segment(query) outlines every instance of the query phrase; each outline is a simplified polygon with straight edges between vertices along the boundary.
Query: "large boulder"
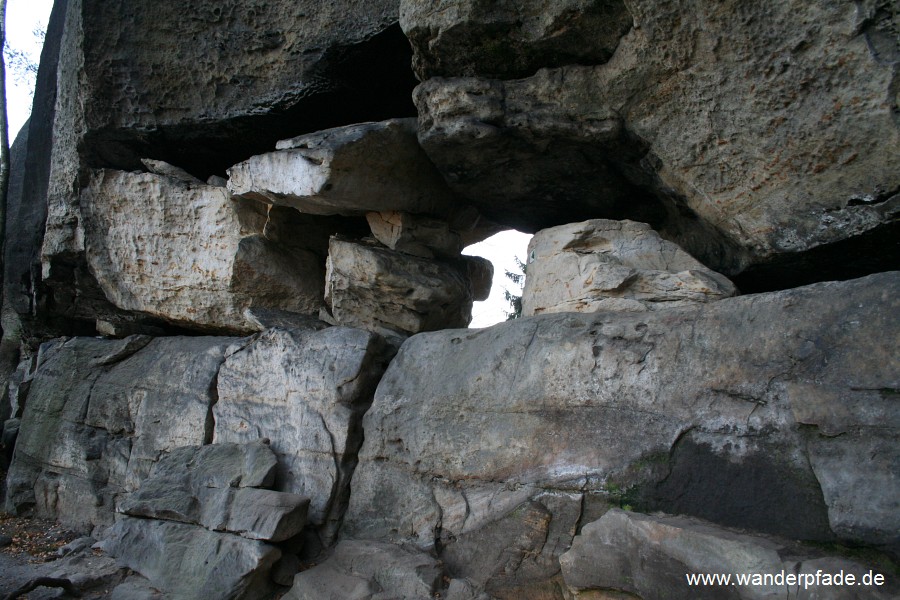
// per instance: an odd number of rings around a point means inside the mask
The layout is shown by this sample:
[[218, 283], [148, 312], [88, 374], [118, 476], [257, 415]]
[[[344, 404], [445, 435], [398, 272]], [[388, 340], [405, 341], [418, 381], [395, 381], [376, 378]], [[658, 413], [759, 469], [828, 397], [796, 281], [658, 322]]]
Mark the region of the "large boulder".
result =
[[309, 315], [318, 314], [324, 294], [324, 252], [318, 225], [308, 217], [276, 211], [274, 221], [284, 220], [298, 228], [289, 235], [272, 233], [279, 225], [270, 226], [273, 215], [262, 221], [251, 201], [233, 199], [226, 189], [164, 175], [98, 170], [80, 198], [87, 260], [107, 298], [120, 309], [143, 313], [173, 323], [200, 328], [249, 332], [257, 328], [243, 313], [250, 307], [276, 309]]
[[[492, 219], [527, 231], [588, 218], [628, 218], [651, 223], [711, 268], [731, 275], [768, 264], [771, 275], [752, 269], [746, 274], [756, 288], [791, 287], [803, 282], [897, 267], [896, 222], [900, 184], [900, 132], [896, 120], [895, 73], [899, 58], [891, 9], [884, 3], [842, 3], [793, 0], [773, 6], [732, 1], [721, 3], [636, 0], [625, 3], [633, 21], [609, 62], [544, 69], [526, 78], [507, 81], [482, 77], [431, 78], [416, 89], [421, 144], [451, 185]], [[440, 18], [464, 28], [471, 18], [464, 9], [440, 13]], [[423, 36], [417, 55], [428, 55], [429, 36]], [[431, 20], [422, 8], [424, 29]]]
[[708, 302], [734, 295], [737, 291], [727, 278], [707, 268], [676, 245], [663, 239], [646, 224], [624, 221], [593, 220], [541, 230], [533, 236], [528, 246], [527, 273], [522, 298], [522, 316], [553, 312], [644, 311]]
[[326, 269], [325, 301], [331, 317], [336, 323], [365, 329], [389, 336], [404, 336], [426, 331], [467, 326], [470, 321], [475, 292], [470, 273], [478, 275], [482, 263], [460, 259], [456, 261], [442, 261], [423, 258], [391, 250], [377, 244], [347, 240], [334, 237], [330, 243]]
[[415, 50], [413, 66], [418, 77], [422, 80], [437, 76], [481, 76], [507, 79], [529, 76], [540, 68], [561, 66], [569, 64], [599, 64], [607, 61], [616, 49], [620, 39], [632, 26], [632, 18], [623, 0], [527, 0], [523, 1], [469, 0], [442, 0], [427, 3], [414, 0], [402, 0], [400, 7], [400, 24]]
[[[726, 299], [693, 307], [638, 313], [553, 314], [527, 318], [477, 331], [441, 331], [408, 338], [382, 380], [363, 424], [366, 434], [343, 532], [349, 537], [411, 540], [439, 551], [497, 521], [495, 536], [540, 530], [519, 551], [534, 574], [525, 579], [547, 581], [557, 572], [552, 559], [567, 548], [581, 518], [612, 503], [692, 515], [718, 523], [803, 539], [873, 544], [895, 552], [900, 550], [898, 423], [892, 392], [900, 382], [900, 367], [894, 354], [900, 273], [888, 273], [842, 283], [827, 283], [782, 292]], [[487, 568], [482, 553], [456, 553], [456, 568], [474, 577]]]
[[370, 404], [374, 390], [390, 356], [383, 339], [376, 335], [355, 329], [333, 327], [320, 331], [291, 331], [275, 329], [264, 332], [227, 358], [219, 372], [215, 388], [218, 400], [212, 410], [215, 420], [213, 440], [216, 444], [230, 442], [244, 443], [267, 437], [278, 460], [274, 489], [310, 498], [309, 517], [327, 540], [335, 534], [343, 516], [350, 491], [349, 487], [363, 433], [361, 426], [362, 415]]
[[[883, 599], [894, 597], [899, 588], [882, 569], [780, 539], [738, 533], [695, 519], [667, 516], [652, 516], [612, 509], [597, 521], [585, 525], [570, 548], [560, 559], [564, 579], [576, 599], [594, 598], [605, 590], [624, 592], [645, 599], [730, 599], [763, 600], [796, 596], [839, 600], [860, 598]], [[728, 577], [725, 583], [718, 577]]]
[[68, 526], [86, 530], [113, 522], [115, 501], [120, 494], [137, 489], [163, 452], [182, 446], [208, 443], [212, 427], [211, 410], [217, 372], [236, 339], [193, 337], [150, 338], [137, 336], [115, 341], [87, 338], [60, 339], [43, 345], [29, 391], [13, 459], [7, 480], [6, 509], [15, 513], [34, 507], [36, 515], [57, 520]]

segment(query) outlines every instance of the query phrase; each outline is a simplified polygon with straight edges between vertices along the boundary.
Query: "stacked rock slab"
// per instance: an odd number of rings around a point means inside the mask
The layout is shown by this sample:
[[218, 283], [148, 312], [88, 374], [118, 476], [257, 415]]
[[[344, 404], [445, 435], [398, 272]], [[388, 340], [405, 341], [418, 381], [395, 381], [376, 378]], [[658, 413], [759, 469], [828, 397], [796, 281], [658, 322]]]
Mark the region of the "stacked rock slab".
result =
[[[896, 597], [899, 588], [882, 569], [836, 556], [829, 556], [816, 549], [779, 539], [738, 533], [695, 519], [680, 517], [652, 516], [612, 509], [599, 520], [585, 525], [567, 552], [560, 557], [564, 580], [576, 599], [595, 598], [605, 590], [622, 592], [641, 598], [663, 598], [691, 600], [708, 598], [761, 599], [765, 598], [802, 597], [814, 588], [817, 598], [844, 599], [863, 597], [875, 600]], [[728, 574], [734, 582], [727, 584], [689, 585], [686, 576], [698, 574]], [[737, 576], [747, 576], [747, 583], [739, 585]], [[832, 578], [830, 584], [822, 585], [823, 575]], [[853, 583], [847, 583], [849, 575], [853, 577]]]
[[[469, 36], [473, 29], [510, 31], [503, 40], [523, 61], [532, 49], [552, 40], [555, 29], [524, 44], [501, 14], [486, 24], [479, 0], [467, 0], [418, 10], [414, 1], [404, 3], [404, 28], [412, 33], [417, 57], [431, 57], [433, 42], [456, 53], [440, 56], [440, 76], [425, 80], [415, 91], [421, 144], [453, 188], [495, 220], [529, 230], [591, 218], [628, 218], [653, 224], [710, 267], [729, 275], [770, 263], [781, 287], [818, 276], [895, 268], [898, 256], [893, 244], [900, 185], [900, 130], [896, 122], [896, 26], [885, 3], [846, 4], [793, 0], [773, 6], [730, 1], [712, 6], [705, 2], [660, 3], [642, 0], [625, 3], [632, 23], [608, 61], [575, 56], [568, 65], [539, 70], [520, 80], [465, 58], [486, 54], [497, 43], [491, 35]], [[622, 10], [618, 3], [593, 3], [615, 20]], [[547, 14], [546, 3], [533, 0], [519, 10]], [[827, 245], [846, 242], [829, 254]]]
[[119, 511], [130, 516], [121, 518], [105, 535], [103, 547], [122, 564], [142, 574], [157, 588], [185, 598], [263, 598], [274, 588], [268, 574], [282, 552], [270, 543], [283, 541], [299, 534], [306, 522], [307, 498], [262, 488], [271, 486], [275, 482], [276, 457], [265, 442], [259, 441], [247, 444], [218, 444], [177, 448], [161, 458], [139, 488], [120, 503]]
[[[134, 311], [188, 327], [251, 332], [255, 327], [243, 314], [248, 307], [276, 309], [307, 315], [317, 315], [322, 303], [324, 270], [323, 248], [315, 230], [319, 224], [297, 215], [292, 220], [283, 210], [261, 216], [250, 201], [233, 199], [225, 188], [203, 184], [186, 174], [179, 176], [171, 166], [163, 164], [166, 175], [105, 170], [96, 171], [80, 199], [88, 264], [108, 299], [120, 309]], [[279, 226], [292, 225], [307, 233], [303, 236], [278, 234]]]
[[479, 548], [516, 548], [518, 568], [504, 569], [508, 555], [489, 563], [484, 553], [459, 552], [454, 577], [487, 572], [487, 591], [550, 580], [559, 573], [557, 556], [568, 547], [580, 521], [613, 503], [693, 515], [710, 521], [800, 539], [862, 543], [896, 552], [900, 548], [896, 481], [897, 452], [898, 424], [892, 400], [900, 372], [893, 353], [900, 274], [889, 273], [843, 283], [827, 283], [776, 293], [726, 299], [706, 305], [648, 312], [543, 315], [472, 332], [450, 331], [416, 335], [405, 343], [383, 379], [363, 423], [366, 434], [344, 531], [350, 537], [412, 540], [448, 559], [451, 547], [470, 543]]
[[645, 311], [709, 302], [734, 295], [736, 290], [727, 278], [707, 268], [673, 243], [664, 240], [646, 224], [624, 221], [593, 220], [541, 230], [533, 236], [528, 249], [527, 276], [522, 297], [522, 316], [556, 312]]
[[390, 336], [402, 336], [442, 328], [467, 326], [474, 296], [483, 299], [488, 293], [480, 283], [485, 279], [483, 263], [461, 258], [462, 240], [477, 241], [480, 217], [471, 208], [458, 202], [417, 142], [415, 119], [399, 119], [376, 123], [366, 123], [322, 131], [279, 142], [276, 152], [255, 156], [229, 169], [228, 187], [237, 197], [257, 200], [314, 214], [329, 215], [366, 216], [376, 243], [335, 237], [330, 241], [325, 280], [325, 303], [328, 309], [322, 318], [337, 324], [359, 327]]

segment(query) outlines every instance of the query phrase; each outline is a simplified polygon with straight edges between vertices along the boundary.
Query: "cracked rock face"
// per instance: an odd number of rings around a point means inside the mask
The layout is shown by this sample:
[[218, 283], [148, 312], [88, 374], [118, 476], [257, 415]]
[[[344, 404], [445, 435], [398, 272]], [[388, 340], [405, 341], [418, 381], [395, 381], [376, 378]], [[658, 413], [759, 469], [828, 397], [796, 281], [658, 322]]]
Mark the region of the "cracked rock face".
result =
[[112, 524], [116, 496], [136, 489], [147, 476], [161, 453], [179, 446], [206, 444], [212, 426], [210, 408], [214, 401], [210, 391], [220, 367], [235, 338], [174, 337], [153, 339], [143, 335], [116, 341], [84, 338], [51, 341], [42, 347], [25, 408], [16, 449], [8, 478], [7, 509], [15, 513], [33, 506], [37, 515], [83, 530]]
[[333, 327], [318, 332], [270, 330], [253, 339], [239, 351], [229, 356], [219, 373], [216, 386], [218, 401], [213, 409], [215, 424], [213, 442], [218, 443], [234, 442], [243, 443], [267, 437], [279, 461], [274, 489], [310, 498], [309, 517], [326, 539], [334, 535], [341, 522], [349, 493], [349, 485], [362, 439], [361, 418], [371, 401], [373, 391], [389, 356], [379, 336], [356, 329]]
[[[783, 292], [727, 299], [695, 307], [639, 313], [556, 314], [535, 317], [472, 332], [448, 331], [417, 335], [407, 340], [380, 383], [373, 404], [364, 419], [365, 438], [344, 530], [348, 537], [408, 539], [439, 552], [520, 510], [563, 515], [563, 509], [549, 507], [545, 495], [573, 495], [575, 524], [598, 506], [618, 504], [697, 516], [714, 522], [801, 539], [854, 541], [897, 550], [899, 478], [883, 476], [896, 471], [898, 423], [891, 399], [900, 377], [893, 354], [900, 275], [891, 272], [848, 282], [820, 284]], [[563, 525], [562, 541], [547, 552], [562, 552], [575, 525]], [[860, 459], [875, 452], [876, 461]]]
[[[163, 175], [101, 170], [95, 173], [81, 200], [87, 261], [107, 298], [120, 309], [143, 313], [174, 323], [201, 328], [247, 332], [257, 328], [243, 313], [249, 307], [276, 309], [307, 315], [317, 314], [322, 303], [324, 272], [323, 248], [286, 243], [278, 236], [287, 237], [272, 220], [279, 221], [279, 212], [268, 211], [261, 219], [250, 201], [233, 199], [226, 189]], [[305, 229], [310, 240], [316, 240], [315, 224], [307, 223]], [[290, 215], [285, 222], [292, 237], [305, 230], [292, 229]]]
[[710, 302], [734, 295], [737, 291], [727, 278], [707, 268], [676, 245], [663, 239], [646, 224], [624, 221], [594, 220], [542, 230], [533, 236], [528, 248], [527, 273], [522, 299], [522, 316], [560, 312], [630, 311], [638, 312]]
[[[528, 231], [596, 217], [648, 221], [710, 267], [730, 275], [791, 255], [800, 265], [813, 249], [875, 234], [896, 221], [900, 181], [900, 129], [897, 124], [896, 69], [899, 55], [879, 3], [781, 2], [774, 6], [731, 1], [722, 3], [634, 0], [626, 3], [635, 27], [623, 35], [610, 61], [545, 69], [525, 78], [505, 81], [487, 76], [426, 79], [415, 91], [421, 144], [453, 188], [493, 219]], [[847, 265], [869, 260], [868, 272], [896, 267], [896, 251], [873, 257], [863, 244], [840, 256]]]

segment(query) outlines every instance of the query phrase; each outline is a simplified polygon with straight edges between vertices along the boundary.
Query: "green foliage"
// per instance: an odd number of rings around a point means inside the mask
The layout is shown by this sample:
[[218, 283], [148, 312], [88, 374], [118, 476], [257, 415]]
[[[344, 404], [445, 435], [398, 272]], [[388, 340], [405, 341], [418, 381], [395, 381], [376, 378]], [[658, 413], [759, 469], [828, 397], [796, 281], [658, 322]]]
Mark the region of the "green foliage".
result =
[[508, 289], [503, 289], [504, 298], [511, 306], [512, 311], [505, 311], [508, 321], [520, 318], [522, 313], [522, 291], [524, 284], [526, 268], [526, 264], [517, 257], [513, 257], [520, 272], [505, 270], [505, 275], [517, 288], [516, 293], [512, 292]]

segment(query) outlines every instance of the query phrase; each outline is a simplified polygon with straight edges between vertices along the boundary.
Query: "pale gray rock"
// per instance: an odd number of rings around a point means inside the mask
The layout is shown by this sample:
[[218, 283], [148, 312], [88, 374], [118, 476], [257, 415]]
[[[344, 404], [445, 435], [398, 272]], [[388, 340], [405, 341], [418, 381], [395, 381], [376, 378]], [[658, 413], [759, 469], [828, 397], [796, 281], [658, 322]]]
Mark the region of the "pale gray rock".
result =
[[68, 526], [83, 530], [112, 523], [116, 496], [137, 489], [161, 454], [180, 446], [205, 444], [212, 430], [211, 409], [216, 375], [236, 338], [175, 337], [154, 339], [139, 337], [114, 340], [83, 338], [57, 340], [43, 345], [29, 393], [15, 452], [7, 480], [6, 510], [19, 512], [33, 506], [38, 516], [58, 520]]
[[[900, 132], [896, 120], [896, 27], [885, 4], [793, 0], [773, 6], [730, 1], [722, 4], [636, 0], [626, 3], [634, 24], [607, 63], [543, 69], [525, 79], [432, 78], [416, 88], [420, 142], [453, 188], [494, 220], [527, 231], [596, 217], [647, 221], [711, 268], [730, 275], [768, 263], [788, 287], [829, 273], [865, 273], [893, 268], [898, 258], [894, 244], [900, 185]], [[756, 272], [753, 281], [765, 290], [765, 272]], [[829, 248], [829, 244], [853, 240], [852, 246]], [[820, 270], [805, 277], [796, 270]]]
[[[152, 173], [170, 178], [177, 179], [189, 184], [197, 184], [204, 185], [203, 181], [195, 177], [183, 169], [174, 165], [158, 160], [144, 158], [140, 161], [148, 171]], [[213, 182], [207, 185], [214, 185]]]
[[447, 0], [426, 3], [413, 0], [403, 0], [400, 6], [400, 24], [415, 49], [413, 68], [421, 80], [436, 76], [483, 76], [504, 79], [528, 76], [540, 68], [577, 64], [599, 64], [607, 61], [617, 47], [619, 40], [632, 26], [632, 18], [622, 0], [527, 0], [523, 1]]
[[278, 151], [255, 156], [228, 169], [228, 189], [235, 195], [293, 207], [305, 213], [327, 215], [363, 215], [371, 211], [403, 211], [441, 216], [451, 214], [455, 197], [419, 145], [416, 134], [416, 119], [395, 119], [383, 122], [357, 124], [318, 132], [279, 142]]
[[[540, 495], [581, 494], [585, 515], [608, 504], [691, 515], [718, 523], [800, 539], [869, 544], [897, 552], [900, 527], [897, 440], [900, 425], [891, 390], [899, 389], [900, 369], [895, 352], [900, 274], [892, 272], [847, 282], [819, 284], [789, 291], [725, 299], [714, 303], [652, 312], [541, 315], [474, 331], [441, 331], [409, 337], [384, 376], [364, 420], [365, 437], [342, 536], [415, 541], [419, 546], [441, 549], [521, 509], [542, 513], [535, 500], [556, 517], [567, 513], [559, 506], [548, 506]], [[565, 551], [567, 532], [558, 533], [551, 555]], [[877, 450], [877, 460], [860, 459]], [[481, 577], [475, 560], [471, 576]]]
[[462, 249], [460, 237], [457, 233], [451, 231], [448, 222], [397, 211], [367, 213], [366, 217], [374, 237], [390, 249], [425, 258], [434, 258], [435, 255], [447, 258], [455, 258], [459, 256]]
[[284, 596], [284, 600], [374, 600], [431, 599], [441, 589], [443, 572], [438, 562], [431, 556], [415, 549], [377, 541], [342, 540], [334, 549], [333, 553], [328, 559], [314, 567], [296, 575], [291, 590]]
[[201, 525], [211, 530], [231, 532], [252, 539], [279, 542], [297, 535], [305, 525], [309, 499], [298, 495], [256, 488], [274, 485], [277, 458], [264, 440], [247, 444], [216, 444], [176, 449], [162, 457], [136, 491], [119, 502], [117, 510], [127, 515], [169, 520]]
[[448, 328], [466, 327], [470, 321], [474, 290], [464, 263], [461, 267], [453, 263], [421, 258], [393, 251], [375, 244], [332, 238], [326, 268], [326, 280], [325, 302], [334, 321], [340, 324], [365, 329], [389, 336], [414, 334], [419, 332]]
[[170, 596], [153, 587], [151, 583], [145, 578], [136, 574], [132, 574], [124, 581], [110, 591], [109, 600], [168, 600]]
[[342, 519], [349, 493], [349, 486], [362, 436], [361, 420], [389, 357], [383, 340], [374, 334], [354, 329], [333, 327], [320, 331], [270, 330], [259, 335], [239, 351], [230, 355], [219, 371], [216, 386], [218, 400], [212, 410], [215, 421], [213, 441], [217, 444], [231, 442], [244, 443], [267, 437], [278, 460], [274, 489], [310, 498], [309, 519], [320, 528], [326, 538], [334, 535]]
[[241, 212], [252, 213], [224, 189], [154, 174], [101, 170], [95, 172], [81, 198], [87, 260], [107, 298], [119, 308], [142, 313], [175, 323], [210, 329], [253, 331], [255, 325], [244, 318], [243, 311], [251, 305], [312, 315], [317, 313], [322, 302], [323, 259], [312, 251], [282, 245], [269, 239], [251, 214], [242, 218]]
[[522, 316], [556, 312], [643, 311], [715, 301], [736, 294], [736, 289], [727, 278], [707, 268], [672, 242], [664, 240], [646, 224], [629, 221], [614, 221], [598, 219], [541, 230], [533, 236], [528, 246], [527, 273], [522, 298]]
[[[745, 600], [778, 599], [788, 597], [834, 599], [872, 598], [877, 599], [894, 597], [897, 590], [894, 581], [885, 586], [870, 585], [862, 589], [844, 585], [797, 585], [796, 576], [811, 573], [814, 583], [816, 570], [833, 575], [839, 573], [852, 574], [858, 583], [873, 567], [783, 540], [734, 532], [696, 519], [668, 516], [654, 516], [612, 509], [599, 520], [585, 525], [570, 549], [560, 557], [563, 576], [575, 598], [593, 598], [604, 590], [627, 592], [641, 598], [702, 599], [732, 598]], [[779, 585], [772, 581], [757, 585], [708, 586], [688, 586], [685, 574], [782, 575]], [[786, 585], [783, 578], [791, 575], [795, 577], [793, 585]]]
[[194, 599], [220, 598], [224, 600], [252, 600], [265, 598], [273, 589], [269, 579], [269, 572], [282, 553], [274, 546], [233, 535], [208, 531], [202, 527], [157, 520], [122, 517], [105, 534], [101, 547], [121, 564], [145, 576], [152, 586], [177, 598]]

